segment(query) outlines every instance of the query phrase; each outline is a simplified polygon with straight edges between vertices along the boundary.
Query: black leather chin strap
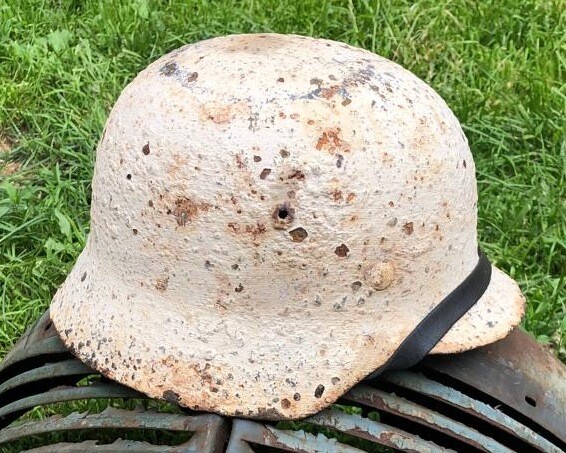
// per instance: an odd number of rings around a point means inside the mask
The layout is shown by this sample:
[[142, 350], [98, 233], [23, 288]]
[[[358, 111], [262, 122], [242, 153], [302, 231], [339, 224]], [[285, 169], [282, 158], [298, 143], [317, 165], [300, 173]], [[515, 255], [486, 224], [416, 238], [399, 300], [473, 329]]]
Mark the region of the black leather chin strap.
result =
[[478, 264], [462, 283], [447, 296], [427, 315], [405, 339], [385, 364], [368, 376], [365, 380], [372, 380], [387, 371], [408, 369], [422, 360], [444, 336], [449, 330], [482, 296], [490, 283], [491, 275], [491, 265], [482, 251], [478, 249], [479, 259]]

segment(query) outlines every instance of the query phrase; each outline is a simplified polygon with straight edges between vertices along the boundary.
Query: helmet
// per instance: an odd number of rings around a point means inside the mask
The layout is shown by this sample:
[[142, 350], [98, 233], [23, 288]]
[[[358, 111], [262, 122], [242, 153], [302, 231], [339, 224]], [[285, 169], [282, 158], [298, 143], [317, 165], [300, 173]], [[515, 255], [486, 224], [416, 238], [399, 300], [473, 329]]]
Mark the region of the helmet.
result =
[[[63, 341], [79, 358], [104, 375], [147, 394], [194, 409], [253, 418], [275, 419], [298, 418], [319, 411], [390, 360], [423, 323], [442, 304], [456, 307], [463, 294], [454, 293], [478, 267], [475, 165], [459, 122], [439, 96], [413, 74], [383, 57], [342, 43], [293, 35], [253, 34], [221, 37], [182, 47], [149, 64], [122, 92], [108, 119], [97, 153], [92, 189], [91, 229], [87, 245], [51, 304], [51, 317]], [[525, 301], [514, 280], [488, 264], [490, 274], [470, 309], [459, 315], [423, 353], [454, 353], [501, 339], [521, 321]]]

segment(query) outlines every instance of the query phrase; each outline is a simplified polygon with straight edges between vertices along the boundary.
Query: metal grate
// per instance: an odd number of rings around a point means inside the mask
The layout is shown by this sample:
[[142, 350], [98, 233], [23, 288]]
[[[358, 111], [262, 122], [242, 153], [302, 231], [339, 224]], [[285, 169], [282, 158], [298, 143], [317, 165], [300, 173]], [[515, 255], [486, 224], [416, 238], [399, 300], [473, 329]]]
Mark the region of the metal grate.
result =
[[[522, 331], [515, 331], [506, 339], [490, 346], [459, 355], [430, 357], [413, 370], [388, 374], [375, 383], [362, 383], [352, 389], [334, 406], [304, 420], [274, 423], [225, 418], [212, 414], [193, 412], [168, 403], [151, 400], [144, 395], [102, 377], [74, 358], [59, 340], [46, 312], [20, 340], [0, 365], [0, 451], [57, 452], [111, 451], [228, 453], [287, 451], [291, 452], [474, 451], [529, 451], [562, 452], [566, 450], [566, 368]], [[63, 415], [59, 411], [63, 402], [91, 407]], [[117, 399], [120, 407], [112, 407]]]

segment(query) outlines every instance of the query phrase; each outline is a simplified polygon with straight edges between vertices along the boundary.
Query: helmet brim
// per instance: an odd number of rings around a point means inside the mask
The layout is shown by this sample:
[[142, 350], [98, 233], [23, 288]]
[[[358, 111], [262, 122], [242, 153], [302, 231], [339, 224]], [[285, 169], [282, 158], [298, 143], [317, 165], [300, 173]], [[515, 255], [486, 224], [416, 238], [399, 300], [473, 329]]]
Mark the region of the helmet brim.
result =
[[[77, 357], [102, 374], [152, 397], [165, 399], [196, 410], [205, 410], [233, 416], [278, 420], [300, 418], [317, 412], [335, 401], [352, 387], [386, 362], [419, 321], [393, 310], [381, 312], [380, 319], [370, 318], [360, 321], [347, 316], [316, 324], [307, 316], [282, 311], [279, 319], [262, 318], [261, 312], [230, 314], [229, 308], [199, 309], [199, 305], [186, 304], [186, 311], [173, 310], [163, 294], [116, 278], [116, 272], [95, 264], [100, 262], [87, 245], [67, 279], [54, 297], [51, 309], [52, 319], [63, 341]], [[516, 283], [503, 272], [493, 267], [491, 281], [485, 293], [469, 312], [457, 322], [434, 349], [432, 353], [455, 353], [481, 346], [505, 337], [520, 321], [524, 312], [524, 299]]]

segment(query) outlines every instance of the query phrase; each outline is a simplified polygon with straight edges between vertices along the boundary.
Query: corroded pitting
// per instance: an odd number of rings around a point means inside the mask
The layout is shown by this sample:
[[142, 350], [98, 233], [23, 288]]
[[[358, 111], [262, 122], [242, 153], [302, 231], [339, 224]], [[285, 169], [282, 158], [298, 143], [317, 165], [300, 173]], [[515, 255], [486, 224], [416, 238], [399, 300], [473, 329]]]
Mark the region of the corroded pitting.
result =
[[[470, 273], [477, 261], [475, 168], [465, 137], [454, 115], [431, 88], [396, 64], [364, 50], [331, 41], [286, 35], [232, 35], [186, 46], [154, 62], [124, 89], [109, 117], [97, 154], [91, 213], [92, 225], [86, 248], [52, 302], [52, 317], [64, 342], [93, 367], [108, 376], [155, 397], [171, 399], [190, 408], [248, 417], [299, 418], [327, 406], [359, 381], [383, 364], [420, 320]], [[494, 268], [490, 287], [474, 308], [453, 327], [433, 351], [451, 352], [469, 349], [501, 338], [521, 319], [523, 299], [514, 281]]]

